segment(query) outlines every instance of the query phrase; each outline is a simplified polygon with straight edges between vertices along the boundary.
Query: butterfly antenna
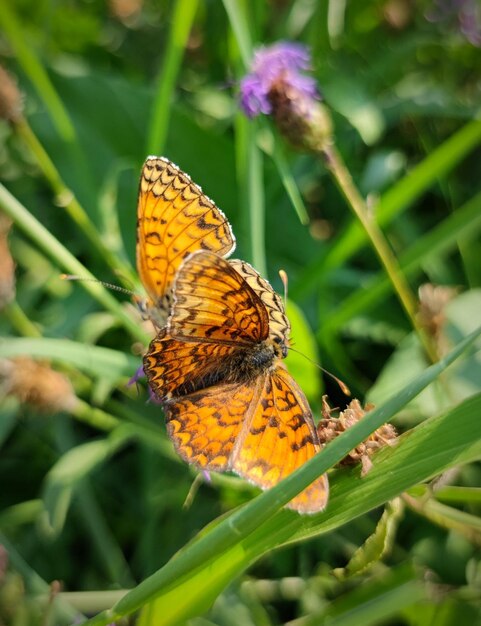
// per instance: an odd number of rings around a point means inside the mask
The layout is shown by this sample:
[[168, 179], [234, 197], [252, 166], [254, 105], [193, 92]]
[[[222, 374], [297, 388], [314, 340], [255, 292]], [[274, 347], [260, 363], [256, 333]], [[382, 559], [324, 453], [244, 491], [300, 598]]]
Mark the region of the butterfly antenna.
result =
[[284, 306], [287, 307], [288, 291], [288, 276], [285, 270], [281, 269], [278, 272], [284, 287]]
[[114, 284], [98, 280], [94, 278], [88, 277], [82, 277], [77, 275], [65, 274], [61, 274], [60, 277], [62, 280], [77, 281], [85, 281], [98, 283], [111, 290], [117, 291], [131, 296], [135, 298], [137, 295], [132, 291]]
[[291, 347], [289, 349], [299, 354], [305, 358], [310, 362], [321, 370], [332, 379], [337, 383], [341, 390], [347, 397], [352, 395], [349, 388], [341, 379], [337, 377], [329, 371], [324, 368], [319, 364], [305, 355], [305, 354]]

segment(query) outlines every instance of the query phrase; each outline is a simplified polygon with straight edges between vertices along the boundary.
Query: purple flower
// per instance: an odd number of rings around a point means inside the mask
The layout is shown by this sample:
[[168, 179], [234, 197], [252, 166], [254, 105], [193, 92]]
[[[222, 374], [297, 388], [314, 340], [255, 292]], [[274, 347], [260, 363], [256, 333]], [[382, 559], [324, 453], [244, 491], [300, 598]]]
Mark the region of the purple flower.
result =
[[255, 52], [250, 71], [240, 82], [240, 105], [249, 119], [262, 114], [271, 115], [282, 135], [297, 149], [319, 152], [332, 143], [332, 124], [327, 108], [320, 102], [321, 98], [315, 79], [305, 73], [311, 66], [310, 53], [305, 45], [284, 41], [260, 48]]
[[[145, 377], [144, 368], [143, 370], [143, 365], [141, 365], [127, 383], [127, 387], [137, 383], [141, 378]], [[155, 394], [149, 384], [148, 386], [149, 398], [149, 402], [152, 402], [156, 404], [163, 404], [159, 397]]]
[[302, 96], [312, 99], [319, 99], [319, 94], [315, 80], [301, 73], [301, 71], [309, 69], [311, 64], [310, 54], [306, 46], [291, 42], [279, 42], [270, 46], [260, 48], [255, 52], [251, 67], [251, 72], [244, 77], [240, 84], [240, 99], [242, 107], [247, 116], [251, 118], [261, 114], [271, 114], [273, 110], [271, 93], [276, 84], [281, 83], [287, 88], [292, 88], [298, 96]]
[[481, 46], [481, 10], [479, 4], [474, 0], [434, 0], [430, 10], [426, 13], [426, 17], [429, 21], [436, 22], [443, 22], [449, 24], [455, 23], [460, 32], [472, 45]]
[[131, 386], [139, 381], [139, 379], [143, 378], [145, 376], [143, 366], [142, 364], [137, 370], [133, 376], [131, 377], [127, 383], [127, 386]]

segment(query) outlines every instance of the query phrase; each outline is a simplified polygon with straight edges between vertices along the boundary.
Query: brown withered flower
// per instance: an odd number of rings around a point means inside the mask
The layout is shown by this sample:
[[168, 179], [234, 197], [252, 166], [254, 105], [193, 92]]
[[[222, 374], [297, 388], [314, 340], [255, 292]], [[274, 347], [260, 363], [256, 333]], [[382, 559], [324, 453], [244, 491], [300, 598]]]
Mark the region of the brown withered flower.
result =
[[0, 65], [0, 117], [12, 123], [16, 123], [21, 119], [23, 107], [22, 104], [22, 98], [15, 79]]
[[4, 308], [15, 296], [15, 264], [10, 253], [8, 238], [9, 232], [12, 222], [6, 215], [0, 212], [0, 310]]
[[70, 411], [74, 409], [78, 400], [70, 382], [64, 375], [52, 369], [48, 363], [36, 361], [28, 357], [16, 357], [16, 358], [0, 360], [0, 391], [4, 394], [16, 397], [22, 403], [27, 404], [45, 413], [53, 413], [61, 411]]
[[[367, 404], [363, 409], [358, 399], [353, 399], [344, 411], [340, 412], [338, 417], [332, 417], [333, 410], [327, 400], [327, 396], [323, 396], [322, 413], [323, 417], [318, 424], [317, 429], [321, 445], [327, 444], [363, 418], [369, 411], [373, 409], [375, 405]], [[353, 465], [361, 462], [361, 476], [365, 476], [370, 470], [372, 466], [371, 456], [379, 449], [387, 445], [391, 446], [395, 444], [397, 436], [395, 428], [391, 424], [387, 423], [374, 431], [371, 435], [352, 450], [340, 461], [339, 466]]]
[[143, 0], [109, 0], [108, 5], [110, 14], [128, 27], [134, 22], [141, 12], [143, 7]]
[[447, 305], [457, 294], [458, 290], [454, 287], [439, 285], [435, 285], [427, 283], [420, 286], [418, 290], [419, 303], [418, 314], [418, 320], [420, 324], [433, 339], [436, 344], [440, 354], [444, 354], [448, 348], [443, 333], [444, 326], [446, 321], [445, 310]]

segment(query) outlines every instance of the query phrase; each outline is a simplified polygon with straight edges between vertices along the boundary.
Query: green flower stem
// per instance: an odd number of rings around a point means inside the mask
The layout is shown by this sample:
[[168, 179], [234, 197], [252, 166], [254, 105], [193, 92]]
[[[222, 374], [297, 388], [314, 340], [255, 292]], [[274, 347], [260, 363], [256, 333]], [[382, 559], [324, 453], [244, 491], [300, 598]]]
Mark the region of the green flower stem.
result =
[[77, 398], [75, 405], [70, 412], [73, 417], [82, 422], [90, 426], [99, 430], [109, 432], [122, 423], [119, 419]]
[[168, 130], [170, 115], [172, 95], [186, 45], [197, 9], [198, 0], [177, 0], [174, 4], [172, 15], [170, 20], [171, 26], [169, 32], [168, 40], [163, 57], [163, 65], [157, 81], [157, 88], [153, 104], [152, 115], [148, 136], [148, 153], [153, 154], [159, 154], [163, 152]]
[[57, 204], [65, 209], [74, 222], [85, 235], [89, 241], [99, 252], [111, 269], [129, 286], [137, 280], [129, 265], [124, 263], [104, 244], [104, 240], [99, 232], [75, 197], [72, 191], [66, 186], [54, 164], [41, 144], [26, 119], [22, 117], [19, 121], [12, 124], [17, 135], [22, 139], [36, 159], [41, 170], [56, 196]]
[[381, 230], [372, 216], [365, 202], [357, 188], [340, 154], [333, 145], [324, 146], [320, 152], [323, 157], [327, 169], [331, 173], [338, 188], [347, 201], [351, 209], [360, 222], [371, 242], [375, 251], [385, 270], [402, 305], [428, 356], [433, 363], [439, 359], [434, 345], [430, 338], [419, 324], [417, 320], [417, 301], [408, 283], [401, 272], [394, 254]]
[[[3, 210], [13, 221], [45, 254], [62, 268], [66, 273], [79, 275], [95, 280], [94, 276], [42, 225], [4, 186], [0, 184], [0, 206]], [[81, 281], [81, 286], [93, 296], [106, 309], [112, 313], [134, 338], [145, 344], [150, 340], [147, 335], [138, 324], [129, 315], [118, 301], [107, 291], [103, 285], [97, 282]]]
[[476, 545], [481, 546], [481, 521], [479, 517], [464, 512], [441, 503], [434, 499], [415, 498], [406, 494], [402, 496], [404, 501], [411, 509], [439, 526], [448, 530], [455, 530]]
[[22, 335], [26, 337], [33, 337], [38, 338], [42, 336], [37, 327], [26, 315], [16, 300], [14, 300], [6, 306], [3, 312], [14, 328]]
[[255, 125], [251, 125], [248, 149], [247, 176], [249, 211], [249, 219], [252, 263], [259, 273], [263, 276], [267, 276], [267, 267], [265, 249], [265, 211], [264, 192], [262, 176], [262, 157], [261, 152], [256, 143], [256, 134]]

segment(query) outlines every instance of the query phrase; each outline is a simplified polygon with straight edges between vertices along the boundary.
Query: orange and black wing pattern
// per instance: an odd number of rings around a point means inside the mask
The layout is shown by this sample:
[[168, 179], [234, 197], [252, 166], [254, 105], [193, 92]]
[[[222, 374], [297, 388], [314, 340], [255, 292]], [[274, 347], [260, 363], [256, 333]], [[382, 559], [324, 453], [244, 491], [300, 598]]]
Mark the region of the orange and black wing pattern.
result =
[[168, 333], [175, 337], [190, 338], [195, 341], [230, 343], [238, 348], [249, 347], [268, 338], [269, 330], [269, 315], [260, 297], [228, 262], [213, 252], [198, 252], [192, 254], [179, 270], [175, 280], [172, 312], [168, 322]]
[[[163, 402], [169, 434], [179, 455], [185, 460], [203, 469], [220, 471], [231, 470], [263, 489], [272, 487], [316, 454], [320, 448], [311, 412], [304, 394], [284, 366], [281, 359], [287, 349], [289, 327], [280, 298], [252, 267], [229, 263], [215, 253], [200, 251], [190, 255], [180, 267], [173, 285], [173, 300], [167, 325], [152, 342], [144, 361], [144, 368], [152, 388]], [[289, 507], [301, 513], [314, 513], [326, 507], [328, 495], [327, 477], [323, 475], [289, 503]]]
[[267, 280], [261, 277], [257, 271], [248, 263], [237, 259], [233, 259], [228, 262], [244, 279], [247, 283], [261, 299], [267, 311], [269, 319], [269, 337], [278, 344], [288, 347], [289, 343], [290, 324], [285, 312], [284, 304], [281, 298], [273, 289]]
[[[249, 415], [239, 436], [231, 461], [231, 468], [241, 476], [263, 489], [272, 487], [301, 466], [320, 451], [320, 445], [309, 405], [302, 391], [284, 366], [280, 364], [271, 371], [266, 372], [260, 379], [262, 383], [259, 396]], [[301, 513], [315, 513], [325, 508], [328, 498], [328, 476], [322, 475], [290, 502], [287, 506]]]
[[147, 309], [152, 318], [160, 326], [165, 322], [169, 309], [172, 284], [177, 271], [185, 258], [192, 252], [199, 250], [211, 250], [222, 256], [228, 256], [235, 247], [235, 239], [228, 221], [222, 212], [185, 173], [165, 158], [150, 156], [144, 163], [141, 174], [138, 196], [137, 221], [137, 267], [140, 278], [148, 295]]

